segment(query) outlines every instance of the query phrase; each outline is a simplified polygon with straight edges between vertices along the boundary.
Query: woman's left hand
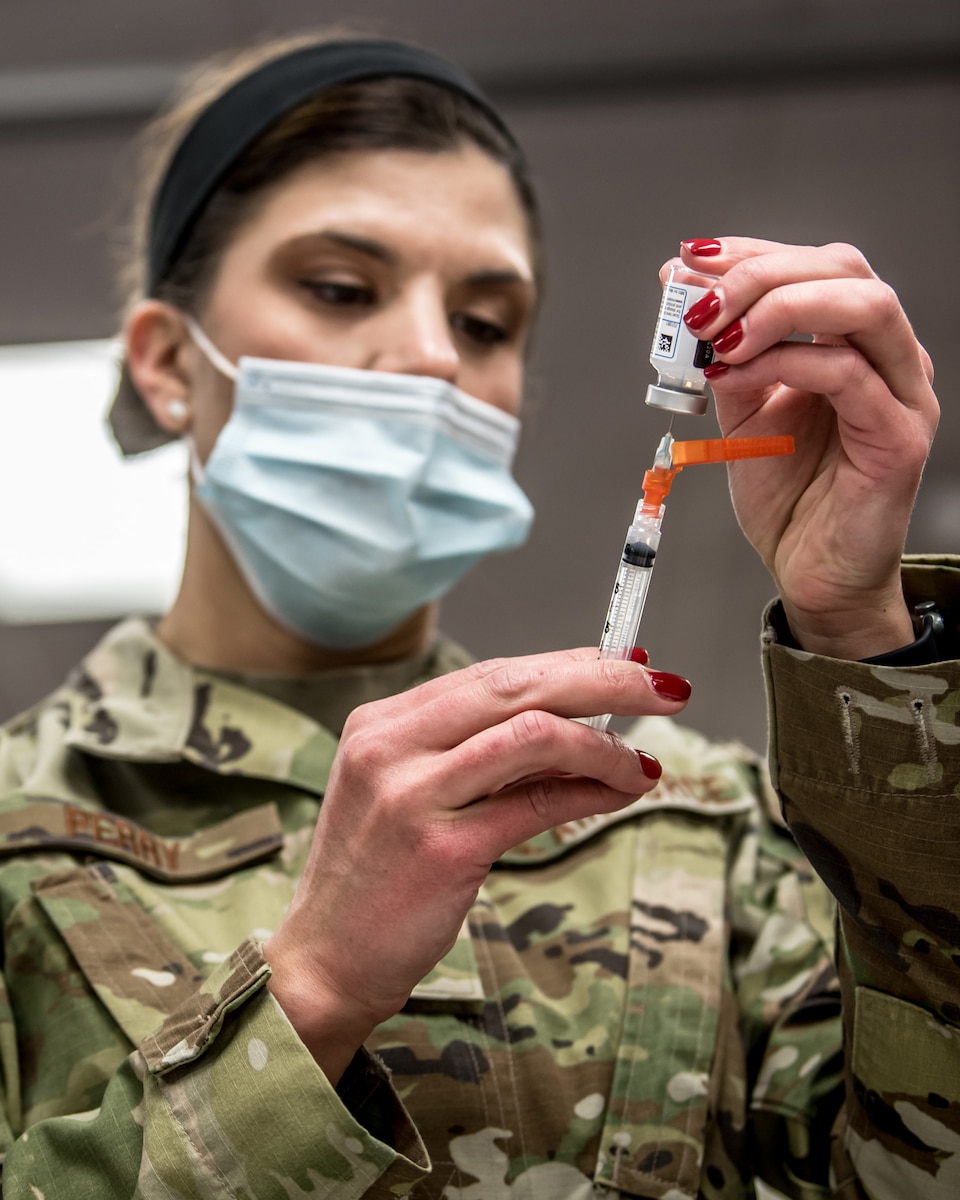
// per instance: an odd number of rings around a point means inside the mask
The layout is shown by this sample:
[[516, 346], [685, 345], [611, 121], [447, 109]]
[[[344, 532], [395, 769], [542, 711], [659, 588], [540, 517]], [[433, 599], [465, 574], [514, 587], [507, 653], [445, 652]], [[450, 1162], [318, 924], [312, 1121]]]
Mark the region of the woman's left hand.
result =
[[[683, 243], [682, 258], [687, 267], [721, 277], [713, 292], [692, 308], [688, 323], [699, 338], [712, 339], [719, 365], [708, 369], [724, 437], [794, 434], [797, 449], [793, 457], [742, 461], [730, 465], [731, 492], [738, 521], [775, 579], [793, 635], [806, 650], [857, 660], [907, 645], [915, 636], [901, 590], [900, 563], [912, 506], [939, 417], [930, 358], [916, 339], [895, 293], [875, 275], [861, 253], [851, 246], [795, 247], [735, 236], [715, 241]], [[787, 341], [794, 333], [813, 334], [813, 342]]]

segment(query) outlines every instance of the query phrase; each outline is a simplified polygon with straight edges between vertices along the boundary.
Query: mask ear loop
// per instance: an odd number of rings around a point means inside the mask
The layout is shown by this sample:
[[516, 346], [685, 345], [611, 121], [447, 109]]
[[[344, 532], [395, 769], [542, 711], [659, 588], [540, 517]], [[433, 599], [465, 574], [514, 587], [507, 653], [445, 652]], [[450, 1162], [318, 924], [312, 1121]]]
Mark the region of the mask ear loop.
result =
[[[190, 314], [182, 313], [183, 320], [193, 341], [214, 368], [235, 383], [239, 376], [238, 368], [216, 347]], [[187, 445], [190, 479], [195, 489], [204, 483], [205, 474], [204, 467], [200, 461], [193, 435], [187, 431], [183, 438]]]
[[183, 313], [182, 317], [192, 339], [213, 367], [230, 380], [236, 382], [239, 376], [239, 370], [212, 342], [190, 314]]
[[190, 481], [194, 490], [201, 486], [205, 479], [204, 465], [200, 462], [193, 436], [187, 432], [183, 437], [188, 453], [188, 468]]

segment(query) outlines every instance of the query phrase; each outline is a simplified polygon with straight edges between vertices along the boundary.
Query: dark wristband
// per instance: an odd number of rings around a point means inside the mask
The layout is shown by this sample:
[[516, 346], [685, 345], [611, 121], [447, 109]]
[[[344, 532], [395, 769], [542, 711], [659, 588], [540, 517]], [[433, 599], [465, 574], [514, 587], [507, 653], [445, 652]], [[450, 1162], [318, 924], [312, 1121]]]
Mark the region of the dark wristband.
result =
[[[926, 666], [944, 661], [952, 656], [943, 647], [946, 640], [944, 622], [933, 601], [925, 601], [914, 605], [912, 618], [918, 635], [915, 641], [892, 651], [859, 660], [862, 664], [900, 667]], [[801, 649], [787, 623], [782, 608], [778, 605], [771, 614], [780, 644], [796, 649]]]
[[860, 660], [863, 664], [902, 667], [931, 665], [944, 660], [944, 656], [938, 644], [937, 635], [943, 632], [943, 621], [936, 609], [932, 608], [920, 615], [921, 632], [914, 642], [889, 652]]

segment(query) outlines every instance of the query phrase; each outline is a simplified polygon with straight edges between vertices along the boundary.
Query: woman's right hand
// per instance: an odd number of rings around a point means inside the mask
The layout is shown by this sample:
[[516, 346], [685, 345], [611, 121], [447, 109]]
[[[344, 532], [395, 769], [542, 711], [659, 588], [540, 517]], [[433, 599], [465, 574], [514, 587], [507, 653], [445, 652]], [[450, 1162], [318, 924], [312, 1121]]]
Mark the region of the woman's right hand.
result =
[[630, 716], [677, 713], [691, 692], [688, 682], [629, 661], [599, 660], [594, 648], [483, 662], [354, 711], [346, 723], [316, 827], [306, 867], [284, 921], [263, 949], [272, 970], [270, 989], [328, 1077], [335, 1081], [373, 1028], [400, 1009], [415, 986], [451, 948], [492, 864], [508, 849], [556, 825], [621, 808], [654, 787], [661, 770], [656, 760], [629, 747], [614, 734], [599, 732], [569, 718], [608, 712]]

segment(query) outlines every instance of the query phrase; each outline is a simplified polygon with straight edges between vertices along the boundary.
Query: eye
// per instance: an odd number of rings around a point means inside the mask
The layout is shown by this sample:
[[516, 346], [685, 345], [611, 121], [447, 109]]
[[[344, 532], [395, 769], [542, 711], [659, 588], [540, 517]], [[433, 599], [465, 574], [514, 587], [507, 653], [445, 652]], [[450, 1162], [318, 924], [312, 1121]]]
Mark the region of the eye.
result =
[[484, 346], [493, 346], [507, 341], [509, 336], [508, 332], [503, 326], [468, 313], [456, 313], [451, 318], [451, 326], [476, 344]]
[[376, 298], [373, 289], [365, 285], [332, 280], [319, 280], [303, 279], [299, 284], [321, 302], [332, 307], [345, 308], [358, 308], [372, 305]]

